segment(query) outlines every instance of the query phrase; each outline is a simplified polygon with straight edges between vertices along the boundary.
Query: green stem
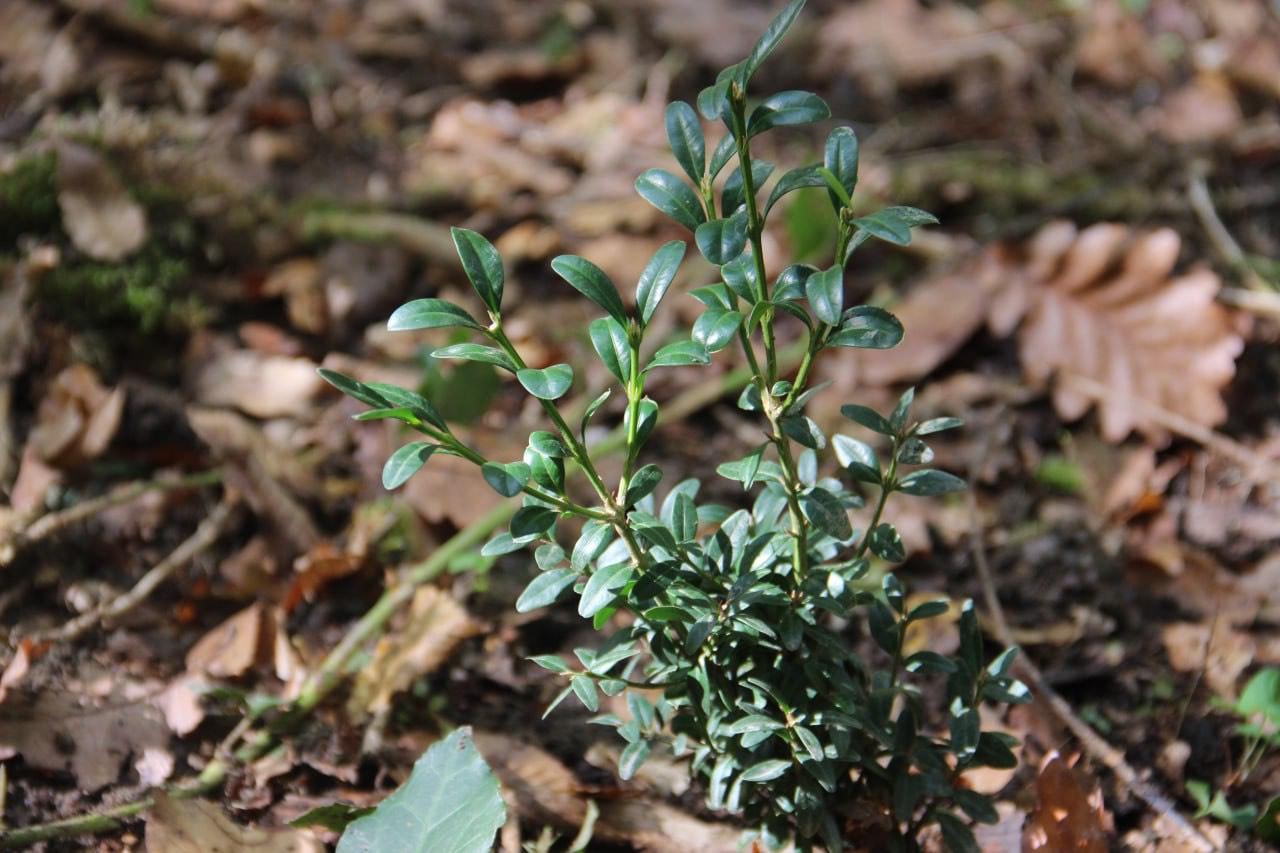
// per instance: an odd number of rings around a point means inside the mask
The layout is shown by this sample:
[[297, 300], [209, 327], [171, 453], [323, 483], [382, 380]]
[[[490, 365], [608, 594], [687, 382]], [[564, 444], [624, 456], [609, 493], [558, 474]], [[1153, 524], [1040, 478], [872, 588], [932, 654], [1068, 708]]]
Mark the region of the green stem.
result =
[[630, 344], [630, 368], [626, 388], [627, 399], [626, 439], [623, 469], [619, 481], [616, 499], [619, 505], [625, 507], [625, 498], [638, 452], [637, 442], [639, 423], [639, 407], [643, 392], [643, 386], [640, 375], [640, 352], [639, 341], [632, 340]]
[[[748, 218], [748, 231], [758, 282], [758, 301], [767, 303], [769, 296], [769, 289], [766, 277], [762, 241], [764, 223], [759, 213], [754, 182], [749, 142], [746, 131], [745, 108], [745, 97], [734, 97], [732, 105], [735, 125], [734, 130], [740, 170], [743, 178], [743, 189]], [[768, 388], [777, 380], [778, 373], [775, 335], [772, 322], [772, 312], [766, 312], [761, 324], [766, 364], [765, 383]]]
[[895, 488], [898, 450], [898, 444], [895, 436], [891, 443], [891, 458], [888, 471], [881, 485], [881, 491], [871, 519], [853, 555], [853, 559], [860, 559], [865, 555], [872, 532], [878, 525], [889, 496]]

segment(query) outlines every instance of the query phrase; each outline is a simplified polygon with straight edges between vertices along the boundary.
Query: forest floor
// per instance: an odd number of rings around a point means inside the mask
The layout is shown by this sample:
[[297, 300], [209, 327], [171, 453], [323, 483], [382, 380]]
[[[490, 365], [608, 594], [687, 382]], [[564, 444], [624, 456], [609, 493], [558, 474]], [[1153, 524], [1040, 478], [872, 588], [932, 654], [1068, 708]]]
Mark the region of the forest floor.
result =
[[[0, 819], [8, 831], [129, 805], [160, 786], [197, 784], [211, 805], [203, 817], [246, 849], [302, 849], [337, 836], [286, 825], [319, 804], [378, 802], [447, 727], [468, 724], [514, 800], [500, 849], [578, 833], [590, 801], [600, 806], [591, 850], [732, 850], [732, 819], [706, 811], [678, 763], [654, 758], [631, 783], [617, 782], [615, 737], [565, 706], [541, 719], [558, 683], [526, 659], [590, 642], [590, 632], [568, 605], [517, 616], [511, 605], [532, 571], [528, 554], [481, 558], [478, 547], [506, 521], [502, 500], [467, 466], [439, 456], [398, 493], [381, 489], [380, 465], [403, 437], [323, 385], [316, 366], [420, 388], [490, 456], [516, 458], [539, 413], [490, 366], [430, 360], [446, 330], [389, 336], [385, 316], [412, 296], [473, 300], [447, 238], [449, 224], [484, 232], [508, 260], [508, 328], [531, 366], [572, 362], [587, 400], [608, 382], [589, 354], [584, 304], [548, 271], [554, 254], [580, 253], [629, 285], [657, 246], [680, 235], [632, 190], [637, 173], [672, 163], [661, 120], [668, 100], [692, 100], [716, 69], [745, 56], [774, 4], [725, 0], [322, 0], [4, 0], [0, 17], [0, 495]], [[858, 205], [914, 204], [941, 218], [908, 248], [866, 247], [851, 266], [848, 298], [889, 306], [908, 328], [903, 347], [880, 354], [840, 350], [818, 368], [833, 385], [814, 402], [816, 420], [833, 428], [842, 402], [881, 406], [915, 384], [920, 415], [959, 414], [967, 426], [937, 443], [937, 465], [969, 478], [972, 491], [949, 501], [890, 504], [910, 554], [898, 573], [915, 596], [978, 601], [992, 647], [1020, 644], [1037, 701], [984, 720], [1025, 740], [1018, 770], [972, 774], [971, 787], [998, 795], [1001, 822], [978, 833], [985, 850], [1263, 850], [1280, 828], [1280, 512], [1280, 7], [1266, 0], [816, 1], [765, 74], [772, 88], [813, 88], [862, 138]], [[726, 504], [742, 497], [714, 468], [757, 440], [716, 365], [672, 371], [653, 392], [667, 411], [650, 450], [677, 480], [696, 475]], [[815, 260], [833, 227], [822, 190], [801, 191], [766, 235], [766, 256]], [[46, 848], [135, 849], [164, 813], [126, 815]], [[761, 153], [788, 167], [815, 159], [827, 127], [775, 134]], [[945, 653], [958, 641], [945, 617], [910, 642]], [[670, 298], [665, 333], [690, 324], [695, 300]], [[388, 588], [399, 592], [385, 625], [358, 621]], [[274, 719], [282, 701], [304, 711]]]

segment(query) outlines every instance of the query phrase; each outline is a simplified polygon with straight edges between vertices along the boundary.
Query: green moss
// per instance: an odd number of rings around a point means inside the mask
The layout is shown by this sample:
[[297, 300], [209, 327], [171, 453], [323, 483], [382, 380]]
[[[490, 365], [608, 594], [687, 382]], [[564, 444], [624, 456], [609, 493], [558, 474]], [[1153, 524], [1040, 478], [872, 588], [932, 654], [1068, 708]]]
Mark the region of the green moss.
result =
[[173, 254], [160, 240], [154, 239], [132, 257], [120, 263], [85, 261], [65, 264], [54, 269], [41, 280], [38, 295], [43, 308], [61, 320], [77, 327], [99, 329], [105, 326], [121, 326], [147, 333], [161, 330], [193, 312], [196, 306], [182, 291], [191, 271], [190, 263], [182, 256]]
[[58, 229], [60, 224], [60, 213], [57, 200], [56, 169], [56, 154], [48, 152], [19, 160], [11, 170], [0, 174], [0, 253], [14, 248], [18, 237], [25, 234], [46, 235]]

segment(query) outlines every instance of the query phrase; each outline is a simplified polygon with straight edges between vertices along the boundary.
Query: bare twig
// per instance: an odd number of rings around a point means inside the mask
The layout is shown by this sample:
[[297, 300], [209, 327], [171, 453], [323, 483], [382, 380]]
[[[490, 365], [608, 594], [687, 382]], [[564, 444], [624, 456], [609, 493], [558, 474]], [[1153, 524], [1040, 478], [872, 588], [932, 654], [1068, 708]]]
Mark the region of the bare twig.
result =
[[1224, 287], [1219, 291], [1218, 298], [1223, 303], [1260, 316], [1267, 317], [1273, 320], [1280, 320], [1280, 292], [1256, 290], [1232, 287]]
[[233, 515], [234, 502], [225, 498], [200, 524], [194, 532], [167, 556], [146, 573], [131, 590], [76, 617], [58, 628], [30, 635], [29, 639], [36, 643], [74, 641], [101, 622], [118, 618], [138, 606], [165, 580], [178, 568], [186, 564], [213, 544], [226, 528]]
[[1244, 251], [1219, 217], [1205, 178], [1206, 165], [1198, 161], [1190, 166], [1187, 192], [1188, 202], [1202, 225], [1210, 242], [1223, 261], [1240, 275], [1249, 289], [1262, 292], [1275, 292], [1250, 264]]
[[[1215, 845], [1181, 814], [1174, 803], [1151, 782], [1139, 776], [1122, 753], [1106, 741], [1075, 713], [1068, 702], [1049, 684], [1035, 664], [1024, 653], [1016, 659], [1013, 671], [1045, 704], [1057, 719], [1075, 736], [1091, 757], [1109, 768], [1117, 779], [1164, 819], [1191, 849], [1208, 853], [1216, 849]], [[1007, 648], [1016, 645], [999, 599], [983, 542], [984, 538], [974, 491], [970, 489], [967, 494], [970, 523], [971, 550], [981, 585], [985, 606], [998, 641]], [[985, 449], [971, 458], [969, 479], [972, 484]]]
[[185, 476], [161, 478], [128, 482], [114, 487], [101, 496], [83, 501], [65, 509], [35, 518], [24, 528], [10, 534], [7, 541], [0, 541], [0, 568], [4, 567], [24, 548], [64, 529], [110, 508], [126, 504], [151, 491], [190, 488], [216, 484], [221, 481], [221, 471], [213, 470]]

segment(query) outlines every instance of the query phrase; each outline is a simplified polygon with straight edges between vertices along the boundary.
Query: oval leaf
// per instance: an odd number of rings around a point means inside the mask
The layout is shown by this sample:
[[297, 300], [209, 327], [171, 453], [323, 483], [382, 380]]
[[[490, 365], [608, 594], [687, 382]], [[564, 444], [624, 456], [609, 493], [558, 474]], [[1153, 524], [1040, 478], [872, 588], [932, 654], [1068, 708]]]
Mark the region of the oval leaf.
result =
[[559, 597], [578, 577], [578, 573], [571, 569], [554, 569], [540, 573], [534, 577], [519, 597], [515, 605], [517, 612], [524, 613], [554, 604]]
[[452, 359], [486, 363], [514, 372], [518, 369], [506, 353], [496, 348], [474, 343], [460, 343], [435, 349], [431, 352], [431, 356], [436, 359]]
[[598, 266], [583, 258], [572, 255], [561, 255], [552, 260], [551, 268], [566, 281], [585, 296], [603, 309], [613, 318], [625, 326], [628, 318], [620, 297], [614, 285], [607, 275]]
[[809, 276], [805, 284], [805, 292], [816, 317], [822, 322], [828, 325], [840, 324], [843, 305], [843, 267], [835, 266], [829, 269]]
[[[847, 196], [852, 196], [856, 186], [859, 160], [859, 144], [855, 132], [850, 127], [840, 127], [833, 130], [826, 140], [824, 155], [824, 167], [834, 175], [844, 189]], [[833, 190], [829, 190], [829, 197], [834, 208], [839, 211], [845, 202]]]
[[573, 378], [573, 371], [570, 365], [562, 363], [542, 369], [534, 369], [528, 368], [517, 371], [517, 378], [521, 385], [532, 395], [542, 400], [554, 400], [564, 395], [572, 384]]
[[695, 111], [690, 105], [682, 101], [675, 101], [667, 106], [665, 117], [666, 132], [674, 156], [685, 172], [695, 184], [699, 184], [705, 172], [705, 142], [701, 124]]
[[904, 329], [899, 319], [889, 312], [875, 306], [863, 305], [851, 309], [845, 314], [840, 327], [827, 341], [827, 346], [885, 349], [891, 348], [900, 343], [904, 335]]
[[624, 385], [629, 381], [630, 376], [632, 352], [625, 327], [612, 317], [603, 317], [592, 322], [589, 327], [589, 334], [594, 348], [606, 368]]
[[671, 241], [660, 247], [650, 260], [641, 274], [636, 287], [636, 303], [642, 324], [647, 324], [673, 281], [686, 252], [686, 244], [682, 241]]
[[482, 476], [494, 490], [505, 497], [512, 497], [520, 493], [528, 482], [531, 475], [530, 467], [522, 461], [508, 464], [489, 462], [481, 466]]
[[618, 591], [625, 585], [632, 575], [632, 567], [627, 561], [600, 568], [589, 577], [583, 591], [578, 610], [580, 616], [590, 618], [613, 602]]
[[439, 446], [425, 442], [412, 442], [396, 450], [388, 459], [383, 467], [382, 476], [383, 487], [389, 490], [398, 488], [420, 469]]
[[740, 212], [728, 218], [712, 220], [699, 225], [694, 236], [700, 251], [707, 260], [717, 266], [728, 263], [741, 255], [745, 247], [747, 238], [747, 219], [744, 212]]
[[485, 238], [477, 232], [462, 228], [452, 227], [451, 235], [464, 271], [485, 306], [494, 314], [499, 313], [503, 294], [504, 272], [502, 260], [496, 248]]
[[388, 321], [387, 326], [389, 331], [412, 330], [458, 326], [476, 329], [482, 328], [479, 323], [460, 307], [441, 299], [428, 298], [415, 300], [401, 306], [394, 311]]
[[662, 169], [649, 169], [640, 175], [635, 182], [636, 191], [652, 205], [691, 231], [695, 231], [706, 219], [705, 213], [697, 195], [690, 187], [673, 174]]

